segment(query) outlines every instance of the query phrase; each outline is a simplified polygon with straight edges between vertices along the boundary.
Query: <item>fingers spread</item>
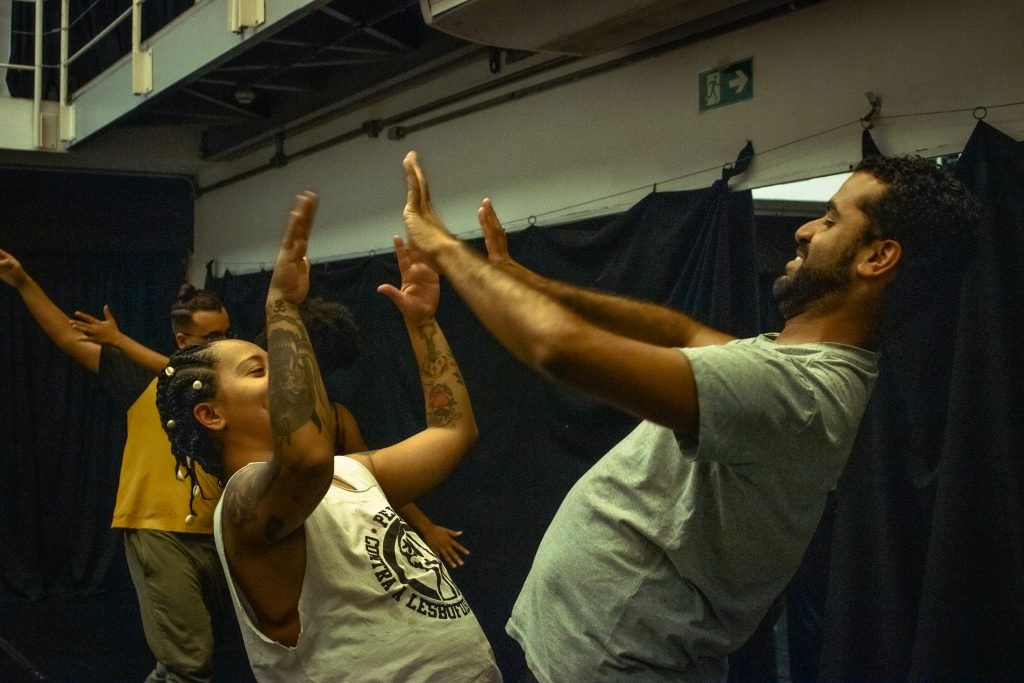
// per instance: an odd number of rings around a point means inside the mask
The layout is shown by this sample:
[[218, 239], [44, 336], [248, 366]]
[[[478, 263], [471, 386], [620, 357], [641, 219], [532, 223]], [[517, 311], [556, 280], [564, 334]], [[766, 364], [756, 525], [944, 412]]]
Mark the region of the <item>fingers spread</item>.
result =
[[76, 310], [74, 315], [82, 321], [89, 323], [97, 323], [100, 321], [91, 315], [81, 311]]

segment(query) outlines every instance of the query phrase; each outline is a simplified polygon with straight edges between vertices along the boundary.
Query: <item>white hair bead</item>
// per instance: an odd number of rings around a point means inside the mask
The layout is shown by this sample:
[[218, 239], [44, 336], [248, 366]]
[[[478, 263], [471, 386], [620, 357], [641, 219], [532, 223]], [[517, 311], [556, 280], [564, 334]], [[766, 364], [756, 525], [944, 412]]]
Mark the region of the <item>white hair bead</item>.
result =
[[185, 477], [183, 473], [179, 468], [176, 472], [176, 476], [177, 480], [182, 481], [184, 481]]
[[174, 428], [176, 424], [175, 420], [171, 419], [169, 419], [166, 423], [166, 428], [168, 429], [172, 429]]
[[201, 491], [199, 484], [195, 484], [192, 489], [192, 496], [196, 496], [200, 495]]
[[167, 366], [164, 370], [165, 375], [169, 377], [173, 376], [175, 373], [175, 369], [171, 366]]
[[195, 515], [191, 514], [188, 514], [185, 519], [186, 524], [191, 524], [194, 519], [195, 519]]
[[197, 391], [201, 390], [203, 387], [203, 383], [199, 380], [195, 380], [193, 383], [192, 388]]

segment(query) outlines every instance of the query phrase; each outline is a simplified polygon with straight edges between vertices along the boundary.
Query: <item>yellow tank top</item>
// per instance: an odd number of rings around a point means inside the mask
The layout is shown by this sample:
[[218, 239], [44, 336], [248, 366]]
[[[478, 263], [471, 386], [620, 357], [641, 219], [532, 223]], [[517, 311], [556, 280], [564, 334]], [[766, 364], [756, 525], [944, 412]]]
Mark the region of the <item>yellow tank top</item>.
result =
[[199, 483], [207, 500], [197, 495], [193, 504], [197, 516], [187, 523], [191, 482], [187, 477], [182, 481], [175, 476], [174, 460], [169, 441], [161, 425], [156, 403], [156, 379], [154, 379], [127, 411], [127, 433], [112, 524], [114, 529], [147, 529], [174, 532], [212, 534], [213, 512], [222, 491], [215, 478], [207, 474], [197, 465], [196, 469]]

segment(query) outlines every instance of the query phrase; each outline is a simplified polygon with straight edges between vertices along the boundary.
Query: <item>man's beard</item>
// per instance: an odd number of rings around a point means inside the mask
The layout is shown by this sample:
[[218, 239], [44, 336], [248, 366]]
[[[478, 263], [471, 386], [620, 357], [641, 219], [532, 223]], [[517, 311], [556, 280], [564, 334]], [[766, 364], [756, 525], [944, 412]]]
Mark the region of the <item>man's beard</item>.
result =
[[849, 270], [860, 245], [856, 245], [841, 254], [835, 262], [827, 267], [818, 267], [807, 263], [806, 258], [799, 269], [792, 276], [783, 275], [776, 279], [773, 286], [773, 292], [780, 312], [784, 320], [788, 320], [808, 310], [812, 305], [844, 290], [850, 283]]

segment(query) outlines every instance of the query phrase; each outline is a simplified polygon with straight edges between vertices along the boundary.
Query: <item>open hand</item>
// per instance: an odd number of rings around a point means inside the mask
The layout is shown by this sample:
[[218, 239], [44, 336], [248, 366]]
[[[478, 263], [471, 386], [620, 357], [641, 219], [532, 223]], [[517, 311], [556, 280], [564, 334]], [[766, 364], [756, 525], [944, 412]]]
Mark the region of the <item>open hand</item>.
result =
[[455, 240], [436, 213], [432, 205], [426, 180], [422, 170], [419, 166], [416, 153], [412, 151], [404, 158], [403, 165], [407, 182], [407, 203], [402, 215], [406, 226], [410, 244], [414, 244], [422, 250], [425, 260], [436, 270], [436, 254], [444, 244]]
[[433, 524], [423, 533], [423, 539], [435, 554], [452, 568], [462, 567], [464, 563], [463, 557], [470, 554], [469, 550], [459, 543], [456, 538], [462, 535], [463, 531], [457, 531]]
[[268, 301], [280, 299], [296, 305], [301, 304], [309, 290], [309, 262], [306, 256], [309, 238], [318, 203], [317, 194], [311, 191], [304, 191], [295, 198], [275, 264], [268, 293]]
[[12, 254], [0, 249], [0, 280], [13, 287], [19, 287], [25, 280], [27, 276], [21, 264]]
[[507, 235], [494, 210], [490, 198], [484, 198], [477, 212], [478, 219], [483, 235], [489, 261], [497, 266], [508, 271], [523, 267], [510, 256]]
[[401, 284], [400, 289], [390, 284], [382, 284], [376, 290], [390, 299], [404, 316], [414, 321], [423, 321], [433, 317], [438, 305], [440, 293], [439, 276], [425, 261], [423, 253], [415, 244], [405, 245], [401, 237], [395, 236], [393, 240], [397, 260], [401, 276]]
[[108, 305], [104, 305], [103, 310], [104, 319], [102, 320], [81, 311], [75, 311], [75, 318], [70, 321], [71, 326], [76, 330], [84, 334], [86, 340], [101, 345], [116, 345], [120, 332], [117, 322]]

